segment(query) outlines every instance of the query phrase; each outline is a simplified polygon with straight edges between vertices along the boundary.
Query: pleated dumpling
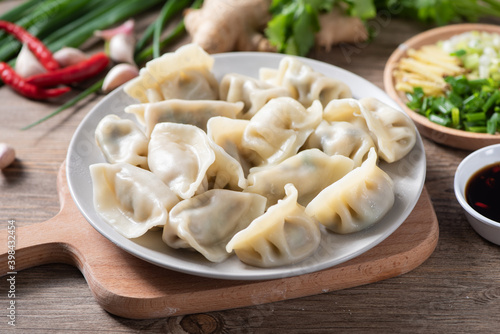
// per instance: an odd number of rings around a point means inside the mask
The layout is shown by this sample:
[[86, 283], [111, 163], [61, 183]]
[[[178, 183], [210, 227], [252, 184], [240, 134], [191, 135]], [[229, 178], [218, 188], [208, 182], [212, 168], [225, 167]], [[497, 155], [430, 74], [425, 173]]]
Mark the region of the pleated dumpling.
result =
[[139, 76], [133, 79], [126, 84], [124, 89], [127, 94], [143, 103], [152, 102], [156, 102], [173, 98], [177, 99], [196, 100], [214, 100], [218, 99], [218, 83], [215, 77], [211, 71], [214, 63], [214, 59], [200, 47], [195, 44], [188, 44], [179, 48], [174, 52], [166, 53], [160, 57], [150, 61], [139, 71]]
[[243, 106], [243, 102], [237, 102], [233, 103], [224, 101], [200, 100], [193, 101], [189, 100], [172, 99], [153, 103], [147, 103], [131, 105], [125, 108], [125, 113], [130, 113], [135, 115], [139, 123], [145, 125], [146, 129], [146, 135], [149, 137], [155, 125], [162, 122], [170, 122], [195, 125], [205, 131], [207, 128], [207, 123], [210, 118], [217, 116], [222, 116], [230, 118], [235, 118], [242, 112]]
[[374, 98], [363, 98], [359, 100], [352, 99], [336, 100], [331, 101], [325, 108], [323, 112], [323, 119], [330, 122], [334, 122], [345, 121], [370, 134], [376, 146], [379, 157], [383, 160], [390, 163], [400, 160], [403, 157], [412, 149], [416, 141], [416, 130], [410, 118], [403, 113]]
[[392, 208], [395, 199], [392, 179], [377, 164], [378, 157], [373, 147], [369, 153], [368, 159], [359, 167], [356, 168], [339, 180], [321, 191], [306, 207], [306, 213], [311, 216], [314, 217], [328, 229], [336, 233], [345, 234], [356, 232], [364, 229], [372, 225], [378, 221]]
[[365, 161], [371, 148], [376, 146], [372, 138], [368, 132], [348, 122], [330, 122], [323, 120], [308, 138], [304, 148], [317, 148], [329, 155], [340, 155], [348, 157], [354, 161], [354, 166], [358, 167]]
[[104, 162], [89, 166], [93, 185], [93, 199], [96, 212], [110, 225], [127, 238], [135, 238], [144, 234], [150, 229], [157, 226], [164, 226], [168, 220], [168, 211], [179, 202], [177, 196], [155, 175], [149, 171], [126, 163], [109, 164]]
[[215, 160], [215, 154], [209, 142], [207, 135], [200, 129], [192, 125], [172, 123], [157, 123], [152, 132], [149, 147], [148, 162], [150, 170], [154, 173], [180, 197], [184, 199], [189, 198], [208, 189], [208, 181], [206, 173]]
[[170, 211], [169, 222], [164, 226], [162, 239], [165, 243], [174, 248], [192, 248], [199, 252], [211, 262], [222, 262], [231, 255], [226, 250], [226, 246], [230, 239], [239, 231], [245, 228], [256, 218], [264, 213], [266, 202], [266, 198], [257, 194], [246, 193], [222, 189], [214, 189], [179, 203]]
[[221, 100], [232, 102], [242, 101], [244, 104], [243, 113], [239, 116], [240, 118], [249, 119], [262, 107], [270, 100], [277, 97], [290, 96], [290, 92], [286, 88], [269, 84], [255, 78], [236, 73], [227, 73], [222, 79], [219, 86], [219, 95]]
[[280, 62], [278, 69], [262, 68], [259, 74], [260, 79], [273, 85], [281, 86], [287, 88], [293, 97], [308, 108], [315, 100], [319, 100], [324, 108], [331, 100], [337, 99], [350, 98], [352, 95], [350, 88], [345, 83], [323, 75], [312, 68], [295, 57], [289, 56], [285, 56]]
[[273, 206], [269, 207], [265, 214], [257, 218], [246, 228], [236, 234], [225, 247], [228, 252], [234, 251], [240, 260], [247, 264], [260, 267], [274, 267], [297, 263], [313, 254], [319, 246], [321, 239], [321, 233], [318, 222], [313, 218], [305, 214], [304, 207], [297, 203], [298, 194], [296, 189], [291, 183], [285, 186], [286, 197]]
[[243, 135], [245, 130], [249, 123], [249, 120], [237, 119], [233, 119], [225, 117], [212, 117], [207, 124], [207, 135], [215, 144], [219, 146], [227, 153], [237, 161], [239, 162], [242, 167], [245, 176], [247, 176], [250, 168], [253, 167], [252, 160], [256, 160], [258, 158], [252, 159], [252, 155], [256, 156], [256, 153], [246, 148], [242, 145]]
[[243, 137], [242, 146], [256, 153], [253, 157], [255, 165], [265, 165], [276, 164], [297, 153], [299, 149], [321, 121], [322, 113], [322, 109], [321, 104], [317, 101], [307, 109], [294, 99], [287, 97], [271, 99], [266, 105], [257, 112], [245, 129]]
[[352, 160], [343, 156], [330, 156], [317, 149], [310, 149], [299, 152], [297, 155], [291, 157], [276, 165], [260, 168], [259, 167], [252, 169], [248, 177], [249, 186], [244, 191], [260, 194], [267, 197], [269, 206], [276, 204], [278, 200], [284, 198], [285, 194], [285, 185], [289, 183], [293, 184], [298, 192], [298, 203], [305, 206], [323, 189], [341, 178], [353, 169], [354, 165]]
[[126, 119], [122, 119], [116, 115], [106, 115], [99, 123], [96, 128], [95, 135], [96, 142], [107, 161], [111, 163], [124, 162], [147, 169], [148, 140], [143, 132], [133, 121]]
[[370, 97], [360, 99], [360, 103], [362, 107], [362, 111], [368, 127], [375, 137], [379, 156], [387, 162], [391, 163], [399, 160], [405, 156], [412, 149], [416, 142], [416, 129], [412, 121], [407, 115], [376, 99]]
[[244, 190], [247, 186], [247, 181], [241, 164], [231, 156], [222, 148], [209, 139], [209, 142], [215, 154], [215, 162], [207, 169], [207, 175], [210, 189], [223, 189], [225, 188], [233, 190]]
[[345, 99], [337, 100], [333, 100], [329, 102], [323, 111], [323, 120], [330, 122], [346, 122], [350, 123], [354, 126], [364, 131], [369, 132], [369, 130], [361, 110], [361, 106], [358, 100], [351, 98], [347, 98]]

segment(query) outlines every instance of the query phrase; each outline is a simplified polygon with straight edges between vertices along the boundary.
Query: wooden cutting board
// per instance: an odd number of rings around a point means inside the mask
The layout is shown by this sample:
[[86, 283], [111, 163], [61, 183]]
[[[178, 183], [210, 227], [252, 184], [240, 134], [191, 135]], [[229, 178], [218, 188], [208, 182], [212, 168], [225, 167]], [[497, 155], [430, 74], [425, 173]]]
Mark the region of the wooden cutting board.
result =
[[[155, 318], [220, 310], [260, 304], [312, 295], [366, 284], [397, 276], [410, 271], [425, 261], [435, 249], [438, 239], [438, 222], [425, 187], [414, 210], [405, 222], [387, 239], [369, 251], [345, 263], [317, 272], [289, 278], [259, 281], [240, 281], [205, 278], [181, 273], [158, 267], [137, 258], [120, 249], [97, 232], [83, 217], [72, 200], [66, 180], [64, 163], [58, 175], [58, 186], [61, 210], [55, 217], [44, 222], [18, 228], [16, 232], [16, 271], [39, 265], [51, 263], [65, 263], [74, 265], [80, 269], [97, 301], [108, 312], [122, 317], [138, 319]], [[5, 250], [0, 255], [0, 273], [4, 275], [9, 272], [7, 254]], [[0, 240], [7, 240], [8, 230], [1, 230]]]

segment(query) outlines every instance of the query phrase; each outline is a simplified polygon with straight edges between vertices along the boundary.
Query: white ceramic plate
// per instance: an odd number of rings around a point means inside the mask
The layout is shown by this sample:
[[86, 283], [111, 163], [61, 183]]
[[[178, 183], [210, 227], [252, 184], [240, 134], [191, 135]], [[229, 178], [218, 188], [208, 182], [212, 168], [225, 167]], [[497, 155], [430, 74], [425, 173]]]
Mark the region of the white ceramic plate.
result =
[[[233, 256], [224, 262], [216, 264], [210, 262], [197, 253], [169, 248], [161, 239], [161, 232], [149, 232], [138, 239], [127, 239], [100, 218], [94, 209], [91, 177], [89, 171], [89, 165], [105, 161], [94, 139], [94, 131], [99, 121], [107, 114], [116, 114], [123, 118], [132, 118], [135, 116], [123, 113], [124, 107], [137, 102], [125, 94], [122, 89], [118, 89], [105, 98], [89, 112], [77, 129], [70, 144], [66, 160], [69, 189], [76, 204], [84, 216], [97, 231], [124, 250], [140, 258], [156, 265], [177, 271], [200, 276], [222, 279], [249, 280], [258, 280], [288, 277], [312, 272], [332, 267], [360, 255], [380, 243], [395, 231], [405, 220], [411, 212], [420, 196], [424, 183], [426, 168], [425, 154], [421, 138], [418, 136], [415, 147], [404, 159], [392, 164], [381, 163], [381, 167], [394, 179], [396, 193], [394, 206], [382, 220], [370, 228], [352, 235], [339, 235], [325, 232], [318, 250], [314, 255], [297, 264], [273, 268], [259, 268], [246, 265]], [[283, 55], [279, 54], [239, 52], [215, 55], [214, 73], [219, 80], [224, 74], [231, 72], [257, 77], [259, 68], [266, 67], [277, 68]], [[399, 109], [396, 103], [392, 100], [379, 88], [362, 78], [349, 72], [331, 65], [310, 59], [300, 59], [319, 72], [342, 81], [349, 85], [355, 98], [374, 97]]]

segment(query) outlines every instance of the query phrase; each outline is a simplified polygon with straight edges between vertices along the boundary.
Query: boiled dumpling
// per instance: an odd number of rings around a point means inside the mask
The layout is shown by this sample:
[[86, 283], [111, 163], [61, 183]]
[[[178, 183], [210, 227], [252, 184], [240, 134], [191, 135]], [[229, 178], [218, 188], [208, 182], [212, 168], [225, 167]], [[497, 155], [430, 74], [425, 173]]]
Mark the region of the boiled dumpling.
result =
[[297, 155], [291, 157], [276, 165], [262, 168], [259, 167], [252, 169], [248, 177], [249, 186], [244, 191], [260, 194], [268, 198], [268, 206], [274, 205], [285, 196], [285, 190], [284, 186], [289, 183], [292, 183], [298, 191], [298, 203], [304, 206], [308, 204], [320, 191], [341, 178], [353, 169], [354, 165], [352, 160], [343, 156], [329, 156], [317, 149], [310, 149], [299, 152]]
[[93, 186], [93, 199], [96, 212], [110, 225], [127, 238], [135, 238], [141, 236], [153, 227], [166, 225], [168, 219], [168, 211], [180, 201], [176, 196], [159, 178], [149, 171], [126, 163], [109, 164], [105, 163], [98, 163], [90, 166], [90, 170]]
[[356, 127], [370, 134], [376, 146], [379, 157], [389, 163], [395, 162], [405, 156], [413, 147], [416, 141], [416, 129], [408, 116], [374, 98], [364, 98], [360, 100], [351, 99], [335, 100], [330, 102], [325, 108], [323, 114], [323, 119], [330, 122], [336, 122], [343, 121], [351, 123]]
[[230, 118], [235, 118], [242, 112], [243, 106], [243, 102], [237, 102], [233, 103], [224, 101], [198, 100], [194, 101], [173, 99], [152, 103], [147, 103], [131, 105], [125, 108], [125, 112], [134, 114], [139, 122], [146, 126], [146, 135], [149, 137], [155, 125], [162, 122], [170, 122], [195, 125], [205, 131], [207, 128], [207, 123], [210, 118], [217, 116], [222, 116]]
[[317, 101], [307, 109], [295, 100], [288, 97], [282, 97], [273, 99], [257, 112], [245, 129], [242, 142], [243, 147], [256, 153], [253, 157], [255, 164], [265, 165], [276, 164], [297, 153], [299, 149], [321, 121], [322, 113], [322, 109], [321, 104]]
[[208, 189], [208, 181], [206, 173], [215, 160], [215, 154], [205, 133], [200, 129], [192, 125], [172, 123], [158, 123], [152, 131], [149, 147], [148, 162], [151, 171], [155, 174], [179, 196], [184, 199], [192, 197], [195, 193], [200, 193]]
[[377, 166], [377, 155], [373, 147], [369, 153], [368, 159], [359, 167], [356, 168], [339, 180], [323, 190], [306, 206], [306, 213], [320, 221], [328, 229], [334, 232], [342, 234], [352, 233], [365, 229], [380, 220], [392, 207], [395, 199], [393, 186], [393, 182], [389, 175]]
[[[252, 160], [257, 160], [256, 153], [242, 146], [243, 135], [245, 130], [249, 123], [249, 120], [233, 119], [225, 117], [212, 117], [207, 124], [207, 135], [215, 144], [219, 146], [227, 153], [237, 161], [239, 162], [242, 167], [245, 176], [247, 176], [250, 168], [253, 167]], [[251, 157], [255, 155], [255, 159]]]
[[348, 157], [354, 161], [354, 166], [358, 167], [367, 159], [370, 148], [375, 147], [373, 140], [369, 133], [362, 129], [348, 122], [328, 122], [323, 120], [309, 137], [304, 148], [317, 148], [329, 155], [342, 155]]
[[345, 99], [337, 100], [333, 100], [327, 104], [323, 111], [323, 120], [331, 123], [334, 122], [347, 122], [360, 129], [366, 132], [369, 132], [369, 130], [361, 110], [361, 106], [358, 100], [351, 98], [347, 98]]
[[258, 79], [235, 73], [228, 73], [222, 79], [219, 88], [220, 99], [226, 101], [233, 102], [242, 101], [244, 105], [243, 113], [239, 116], [240, 118], [249, 119], [262, 107], [270, 100], [277, 97], [290, 96], [289, 92], [286, 88], [272, 85]]
[[350, 88], [344, 83], [338, 80], [326, 76], [316, 71], [295, 57], [289, 56], [285, 56], [280, 62], [278, 69], [261, 68], [259, 75], [260, 79], [273, 85], [281, 86], [287, 88], [293, 97], [308, 108], [315, 100], [319, 100], [324, 108], [331, 100], [338, 99], [349, 98], [352, 96]]
[[195, 44], [189, 44], [181, 47], [174, 52], [167, 53], [158, 58], [151, 60], [139, 71], [139, 76], [133, 79], [126, 84], [124, 89], [127, 94], [143, 103], [152, 102], [156, 102], [172, 98], [192, 100], [214, 100], [218, 98], [218, 83], [211, 70], [213, 66], [214, 59], [200, 47]]
[[163, 242], [174, 248], [192, 248], [196, 250], [212, 262], [221, 262], [231, 255], [226, 250], [226, 246], [230, 239], [239, 231], [247, 227], [251, 221], [264, 213], [266, 201], [265, 197], [255, 194], [220, 189], [211, 190], [179, 203], [170, 211], [169, 220], [163, 231]]
[[321, 234], [318, 222], [313, 218], [305, 214], [304, 207], [297, 203], [298, 192], [292, 184], [285, 185], [286, 197], [267, 210], [265, 214], [257, 218], [246, 228], [236, 234], [227, 245], [226, 249], [229, 253], [234, 250], [239, 259], [246, 264], [261, 267], [273, 267], [297, 263], [313, 254], [319, 246], [321, 239]]
[[207, 169], [207, 175], [210, 189], [220, 189], [227, 188], [233, 190], [244, 190], [247, 186], [247, 181], [245, 177], [243, 169], [240, 163], [226, 152], [224, 149], [214, 143], [213, 141], [209, 140], [209, 142], [215, 154], [215, 162]]
[[130, 120], [126, 119], [122, 119], [116, 115], [107, 115], [101, 120], [96, 128], [95, 137], [97, 143], [107, 161], [111, 163], [124, 162], [147, 169], [148, 140], [137, 124]]
[[241, 165], [221, 148], [211, 141], [205, 132], [192, 125], [165, 122], [157, 124], [152, 133], [149, 148], [148, 160], [151, 171], [159, 176], [161, 180], [171, 188], [179, 197], [186, 199], [212, 188], [220, 189], [224, 188], [239, 190], [246, 188], [247, 183]]
[[374, 98], [369, 97], [360, 99], [360, 103], [362, 107], [362, 111], [368, 127], [375, 137], [378, 149], [378, 153], [381, 158], [387, 162], [391, 163], [399, 160], [405, 156], [413, 147], [416, 141], [416, 129], [410, 118], [405, 114]]

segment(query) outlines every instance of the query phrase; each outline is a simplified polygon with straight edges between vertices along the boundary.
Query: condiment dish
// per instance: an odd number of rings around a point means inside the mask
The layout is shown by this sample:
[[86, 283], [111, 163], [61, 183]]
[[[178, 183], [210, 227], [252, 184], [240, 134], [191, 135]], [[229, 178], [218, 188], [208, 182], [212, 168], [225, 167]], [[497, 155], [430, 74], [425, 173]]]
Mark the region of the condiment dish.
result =
[[483, 133], [474, 133], [442, 126], [432, 122], [425, 117], [412, 110], [406, 106], [407, 99], [404, 93], [396, 90], [393, 73], [397, 65], [401, 59], [407, 56], [408, 49], [418, 49], [423, 46], [436, 43], [441, 40], [446, 40], [453, 36], [469, 31], [483, 31], [493, 33], [500, 33], [500, 26], [496, 25], [484, 24], [464, 23], [466, 24], [455, 24], [428, 30], [411, 38], [400, 45], [392, 54], [389, 58], [385, 66], [383, 80], [385, 89], [388, 95], [412, 118], [421, 134], [435, 142], [448, 146], [472, 151], [493, 144], [500, 143], [500, 135], [494, 135]]
[[487, 166], [500, 162], [500, 144], [496, 144], [484, 147], [469, 154], [459, 165], [456, 171], [454, 181], [454, 189], [457, 200], [464, 210], [466, 217], [470, 224], [477, 233], [490, 242], [500, 245], [500, 223], [486, 217], [475, 210], [467, 201], [465, 193], [468, 182], [475, 173]]

